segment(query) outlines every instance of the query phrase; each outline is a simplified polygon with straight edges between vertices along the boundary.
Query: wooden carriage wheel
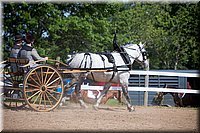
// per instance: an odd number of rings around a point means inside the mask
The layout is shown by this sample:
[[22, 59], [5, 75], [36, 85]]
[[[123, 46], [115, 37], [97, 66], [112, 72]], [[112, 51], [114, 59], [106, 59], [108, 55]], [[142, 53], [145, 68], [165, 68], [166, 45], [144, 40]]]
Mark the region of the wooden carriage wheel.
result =
[[23, 75], [21, 74], [14, 73], [11, 71], [11, 67], [10, 64], [6, 64], [1, 72], [3, 85], [2, 88], [3, 88], [1, 96], [2, 96], [2, 102], [4, 106], [4, 107], [12, 109], [18, 109], [24, 107], [26, 105], [25, 101], [23, 97], [23, 93], [22, 86], [20, 89], [20, 85], [22, 85], [23, 81]]
[[37, 111], [50, 111], [57, 107], [59, 104], [63, 96], [64, 89], [63, 82], [62, 78], [58, 71], [53, 67], [45, 65], [41, 65], [43, 66], [38, 66], [29, 71], [24, 80], [24, 96], [27, 104], [33, 109]]
[[6, 65], [4, 68], [3, 73], [3, 80], [2, 80], [4, 84], [3, 87], [3, 93], [2, 91], [3, 95], [3, 105], [8, 108], [14, 109], [14, 108], [16, 109], [24, 107], [26, 105], [24, 99], [23, 100], [23, 95], [22, 88], [19, 87], [21, 83], [22, 86], [23, 81], [23, 77], [22, 75], [18, 75], [11, 72], [10, 65]]

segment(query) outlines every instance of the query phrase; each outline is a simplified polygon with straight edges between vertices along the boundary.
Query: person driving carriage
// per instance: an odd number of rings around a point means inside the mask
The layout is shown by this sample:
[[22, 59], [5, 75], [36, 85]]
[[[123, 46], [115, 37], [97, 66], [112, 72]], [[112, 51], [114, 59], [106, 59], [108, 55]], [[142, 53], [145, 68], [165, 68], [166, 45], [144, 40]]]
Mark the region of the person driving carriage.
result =
[[[29, 60], [29, 62], [35, 63], [33, 62], [39, 60], [44, 61], [48, 60], [48, 57], [44, 57], [44, 58], [40, 56], [35, 48], [33, 48], [33, 46], [35, 39], [32, 34], [28, 33], [26, 33], [25, 41], [26, 43], [27, 44], [23, 45], [18, 54], [18, 58], [27, 59]], [[36, 66], [32, 64], [31, 63], [30, 67]]]

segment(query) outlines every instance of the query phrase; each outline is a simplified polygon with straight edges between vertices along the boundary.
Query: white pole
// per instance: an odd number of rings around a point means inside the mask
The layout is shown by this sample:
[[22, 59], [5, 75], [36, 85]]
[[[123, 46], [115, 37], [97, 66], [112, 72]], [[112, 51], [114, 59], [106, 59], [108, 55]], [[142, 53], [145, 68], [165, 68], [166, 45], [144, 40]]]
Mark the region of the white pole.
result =
[[[144, 106], [147, 107], [148, 105], [148, 91], [144, 91]], [[145, 88], [148, 88], [149, 86], [149, 75], [147, 75], [149, 74], [145, 75]], [[146, 71], [149, 71], [149, 64], [148, 67], [145, 68]], [[149, 63], [149, 58], [148, 61]]]

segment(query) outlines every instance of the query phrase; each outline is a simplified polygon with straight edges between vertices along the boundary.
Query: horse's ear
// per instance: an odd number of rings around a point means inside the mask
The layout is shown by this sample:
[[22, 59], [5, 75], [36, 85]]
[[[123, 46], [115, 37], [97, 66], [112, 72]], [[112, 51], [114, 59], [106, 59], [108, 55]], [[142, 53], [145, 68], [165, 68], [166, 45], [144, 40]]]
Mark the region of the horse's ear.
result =
[[141, 48], [144, 48], [145, 44], [145, 43], [140, 42], [139, 44]]
[[146, 40], [143, 45], [146, 46], [147, 42], [146, 44]]

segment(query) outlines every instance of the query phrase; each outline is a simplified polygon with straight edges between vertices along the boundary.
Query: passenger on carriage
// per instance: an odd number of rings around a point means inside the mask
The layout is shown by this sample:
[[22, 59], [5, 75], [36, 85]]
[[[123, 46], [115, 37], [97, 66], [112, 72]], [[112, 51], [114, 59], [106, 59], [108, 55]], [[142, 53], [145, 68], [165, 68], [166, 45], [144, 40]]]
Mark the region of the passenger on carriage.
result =
[[23, 40], [21, 35], [19, 34], [18, 33], [15, 37], [15, 43], [12, 49], [11, 50], [10, 57], [17, 58], [18, 54], [18, 53], [20, 50], [21, 49]]
[[[12, 49], [11, 48], [10, 58], [17, 58], [19, 52], [22, 46], [23, 39], [22, 38], [21, 34], [17, 34], [15, 37], [15, 43]], [[15, 72], [13, 73], [17, 72], [17, 67], [16, 63], [11, 63], [12, 72]]]
[[38, 66], [36, 65], [38, 64], [34, 64], [34, 61], [41, 60], [39, 61], [44, 61], [48, 60], [48, 57], [43, 58], [40, 56], [35, 48], [33, 48], [33, 45], [35, 40], [33, 36], [29, 33], [26, 33], [25, 41], [26, 43], [27, 44], [23, 45], [18, 54], [18, 58], [30, 59], [29, 60], [30, 63], [31, 61], [30, 67]]

